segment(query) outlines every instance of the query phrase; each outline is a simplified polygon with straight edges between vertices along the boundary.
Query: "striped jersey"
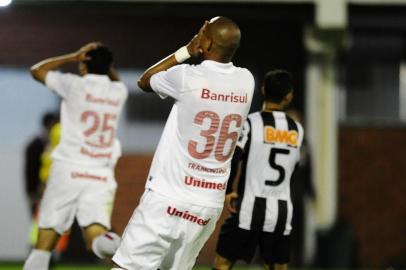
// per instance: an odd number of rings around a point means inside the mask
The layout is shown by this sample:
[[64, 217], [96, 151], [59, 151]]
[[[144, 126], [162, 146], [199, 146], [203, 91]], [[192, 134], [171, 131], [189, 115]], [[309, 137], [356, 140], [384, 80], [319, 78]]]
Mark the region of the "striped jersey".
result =
[[291, 118], [286, 113], [279, 111], [268, 112], [262, 111], [250, 114], [245, 124], [237, 145], [243, 152], [241, 157], [242, 161], [241, 175], [238, 186], [239, 201], [240, 205], [239, 214], [239, 227], [243, 229], [282, 233], [286, 235], [290, 234], [293, 209], [290, 194], [290, 181], [296, 165], [300, 157], [300, 148], [302, 144], [304, 132], [302, 126]]

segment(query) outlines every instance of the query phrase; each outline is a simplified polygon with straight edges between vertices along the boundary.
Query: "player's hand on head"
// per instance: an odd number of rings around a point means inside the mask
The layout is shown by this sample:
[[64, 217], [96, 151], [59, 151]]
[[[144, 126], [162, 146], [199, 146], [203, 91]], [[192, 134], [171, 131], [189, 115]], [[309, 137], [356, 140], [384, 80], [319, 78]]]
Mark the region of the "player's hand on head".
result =
[[239, 196], [238, 195], [236, 192], [232, 192], [228, 194], [227, 194], [225, 198], [225, 206], [228, 211], [232, 213], [237, 213], [236, 202]]
[[89, 43], [80, 48], [76, 53], [77, 60], [80, 61], [84, 61], [89, 60], [91, 59], [87, 56], [86, 55], [89, 51], [93, 50], [103, 45], [102, 44], [101, 42], [92, 42], [90, 43]]
[[201, 47], [201, 38], [208, 24], [207, 20], [202, 27], [200, 29], [197, 35], [194, 36], [190, 42], [186, 46], [190, 55], [193, 57], [198, 57], [203, 53], [203, 49]]

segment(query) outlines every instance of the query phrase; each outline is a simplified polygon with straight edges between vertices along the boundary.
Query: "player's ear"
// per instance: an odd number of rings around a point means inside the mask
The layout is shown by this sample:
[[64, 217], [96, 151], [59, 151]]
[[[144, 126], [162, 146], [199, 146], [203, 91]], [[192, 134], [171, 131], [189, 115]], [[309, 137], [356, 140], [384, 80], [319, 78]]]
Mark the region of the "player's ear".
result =
[[211, 50], [213, 43], [212, 39], [210, 38], [206, 38], [201, 41], [201, 45], [202, 49], [206, 52], [209, 52]]
[[285, 108], [292, 102], [294, 94], [293, 95], [293, 91], [290, 91], [284, 98], [282, 102], [283, 102], [283, 107], [285, 107]]

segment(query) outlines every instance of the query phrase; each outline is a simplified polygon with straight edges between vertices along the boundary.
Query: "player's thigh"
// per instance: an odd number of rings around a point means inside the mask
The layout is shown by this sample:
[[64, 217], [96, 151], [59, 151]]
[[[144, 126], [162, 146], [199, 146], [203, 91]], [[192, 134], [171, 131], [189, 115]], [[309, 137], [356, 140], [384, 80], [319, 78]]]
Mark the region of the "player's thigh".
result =
[[260, 233], [255, 231], [248, 230], [242, 229], [238, 227], [238, 215], [231, 215], [225, 222], [222, 226], [219, 234], [216, 249], [217, 254], [226, 259], [232, 262], [239, 260], [243, 260], [250, 263], [255, 253], [256, 248], [259, 243], [259, 239]]
[[81, 186], [71, 178], [71, 174], [72, 170], [71, 165], [55, 160], [51, 167], [50, 174], [43, 197], [40, 204], [39, 217], [39, 228], [46, 229], [52, 229], [61, 235], [70, 228], [73, 222], [77, 206], [77, 199], [81, 191]]
[[124, 269], [133, 270], [157, 270], [163, 258], [168, 251], [172, 242], [175, 241], [177, 228], [176, 219], [172, 219], [167, 213], [168, 203], [152, 191], [146, 190], [143, 195], [138, 206], [135, 210], [123, 234], [121, 245], [115, 254], [112, 259], [114, 263]]
[[84, 188], [78, 199], [78, 205], [76, 217], [80, 226], [84, 228], [94, 224], [98, 224], [104, 227], [108, 230], [111, 228], [111, 216], [113, 208], [117, 184], [111, 172], [107, 170], [105, 173], [96, 171], [91, 175], [99, 176], [103, 179], [107, 179], [105, 181], [86, 179], [77, 181], [84, 181]]
[[176, 207], [183, 213], [182, 216], [175, 216], [170, 217], [178, 221], [180, 236], [177, 240], [172, 243], [169, 251], [159, 268], [163, 270], [171, 270], [180, 269], [187, 270], [192, 268], [201, 250], [215, 229], [216, 223], [222, 212], [222, 208], [211, 208], [187, 204]]
[[290, 261], [290, 245], [291, 239], [290, 235], [285, 235], [272, 233], [264, 232], [261, 237], [260, 246], [261, 255], [264, 261], [269, 265], [278, 264], [281, 269]]

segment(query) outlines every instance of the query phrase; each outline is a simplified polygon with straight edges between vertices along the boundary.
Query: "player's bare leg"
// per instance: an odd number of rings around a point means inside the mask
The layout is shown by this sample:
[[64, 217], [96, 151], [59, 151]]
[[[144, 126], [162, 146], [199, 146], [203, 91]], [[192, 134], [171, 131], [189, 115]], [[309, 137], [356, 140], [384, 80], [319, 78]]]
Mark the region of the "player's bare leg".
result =
[[38, 249], [52, 252], [56, 246], [60, 236], [57, 232], [52, 229], [39, 229], [39, 232], [37, 242], [35, 246], [36, 249]]
[[51, 257], [51, 251], [55, 248], [60, 236], [57, 232], [52, 229], [39, 229], [38, 237], [37, 242], [34, 249], [32, 250], [23, 267], [23, 270], [48, 270]]
[[216, 255], [214, 261], [214, 270], [230, 270], [232, 267], [234, 263], [223, 257], [217, 254]]
[[108, 231], [105, 227], [100, 224], [93, 224], [84, 228], [83, 232], [87, 250], [92, 251], [97, 256], [102, 259], [107, 257], [111, 257], [115, 252], [118, 248], [121, 241], [121, 238], [117, 234]]
[[114, 262], [113, 264], [113, 268], [110, 269], [113, 270], [125, 270], [127, 269], [122, 268], [116, 264]]

